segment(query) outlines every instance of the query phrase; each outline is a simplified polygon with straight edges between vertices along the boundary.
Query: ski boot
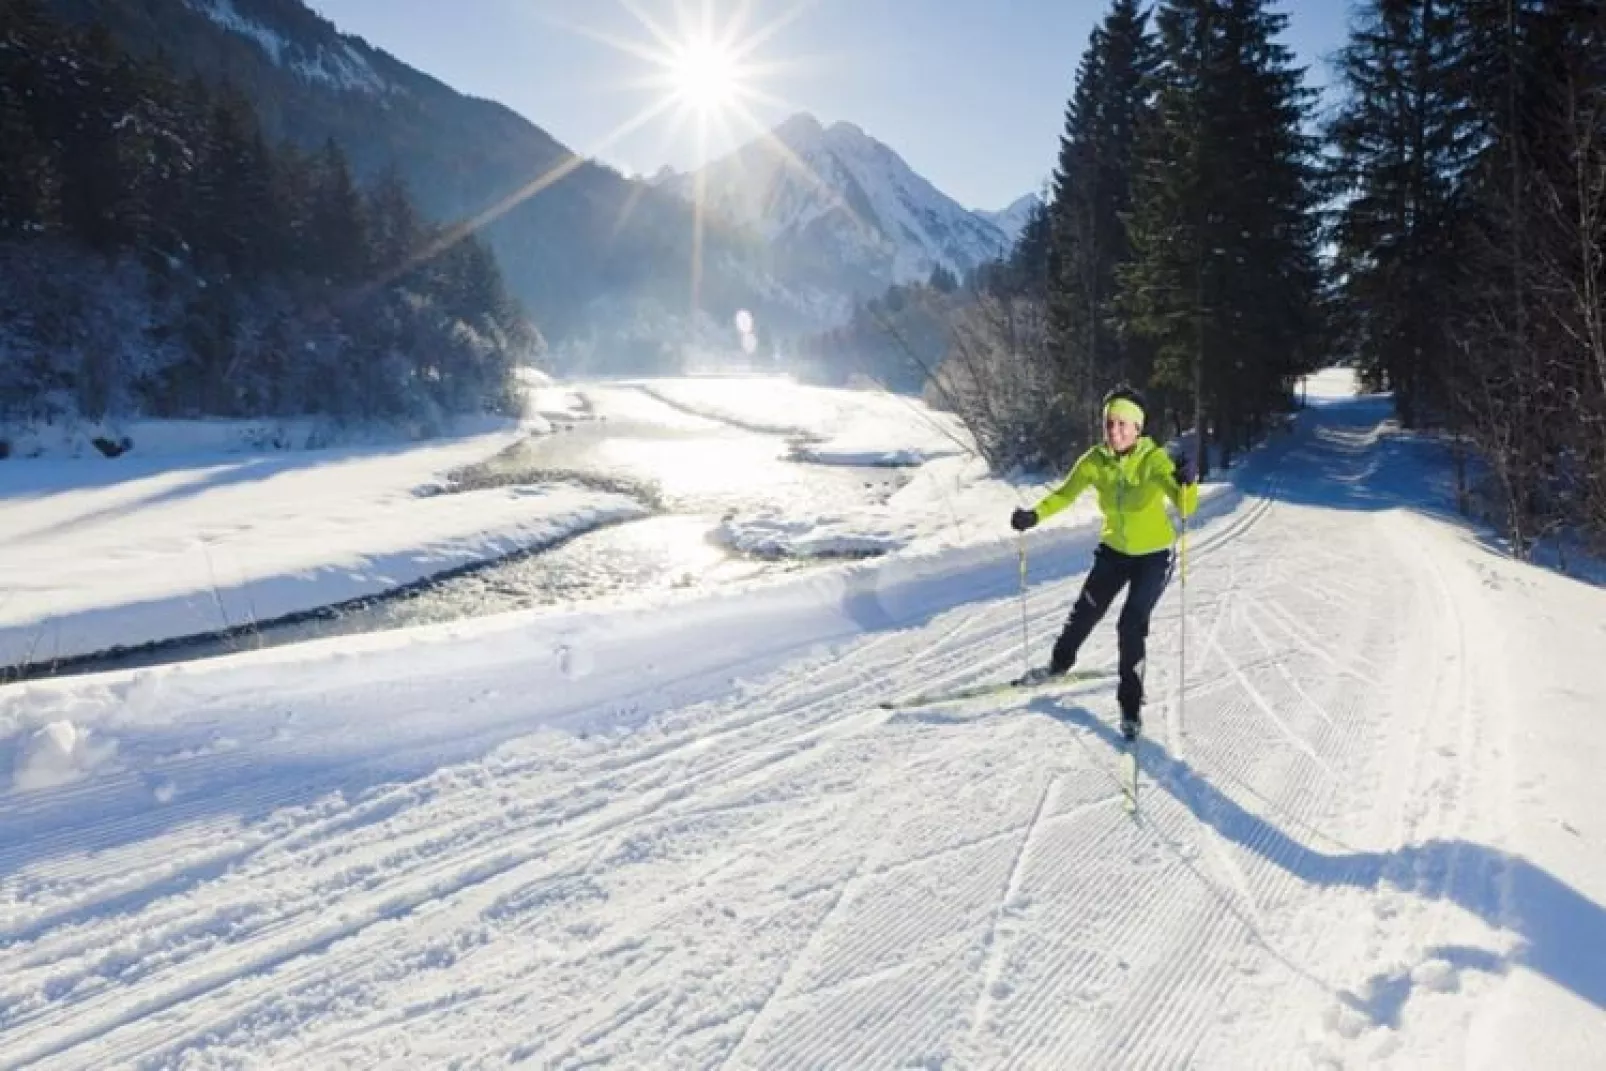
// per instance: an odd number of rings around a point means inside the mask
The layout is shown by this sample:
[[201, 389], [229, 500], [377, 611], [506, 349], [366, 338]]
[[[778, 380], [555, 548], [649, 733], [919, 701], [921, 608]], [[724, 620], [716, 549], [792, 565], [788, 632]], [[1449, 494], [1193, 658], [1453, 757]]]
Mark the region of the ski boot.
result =
[[1123, 711], [1120, 724], [1120, 730], [1124, 739], [1128, 741], [1134, 741], [1140, 734], [1142, 727], [1142, 720], [1138, 711]]
[[1055, 671], [1051, 666], [1037, 666], [1030, 669], [1012, 682], [1017, 687], [1030, 687], [1045, 683], [1059, 676], [1063, 676], [1063, 671]]

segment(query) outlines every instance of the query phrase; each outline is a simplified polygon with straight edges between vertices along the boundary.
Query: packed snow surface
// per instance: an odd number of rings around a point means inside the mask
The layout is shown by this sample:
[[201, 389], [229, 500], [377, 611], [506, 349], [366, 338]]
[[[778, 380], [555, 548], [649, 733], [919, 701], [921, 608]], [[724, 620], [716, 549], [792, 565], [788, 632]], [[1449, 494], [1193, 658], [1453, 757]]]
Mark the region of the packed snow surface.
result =
[[[1129, 818], [1118, 803], [1114, 690], [1106, 683], [958, 705], [883, 710], [881, 699], [1010, 675], [1024, 664], [1018, 546], [1008, 534], [810, 573], [778, 583], [640, 607], [518, 614], [129, 673], [0, 688], [0, 968], [0, 1067], [1033, 1067], [1590, 1067], [1606, 1052], [1606, 835], [1598, 773], [1606, 764], [1606, 591], [1503, 559], [1442, 509], [1446, 464], [1435, 447], [1392, 428], [1386, 400], [1337, 396], [1309, 410], [1208, 502], [1153, 623], [1140, 814]], [[1025, 630], [1038, 660], [1086, 574], [1095, 529], [1075, 516], [1029, 533]], [[1085, 666], [1112, 662], [1115, 630], [1106, 622], [1084, 651]]]

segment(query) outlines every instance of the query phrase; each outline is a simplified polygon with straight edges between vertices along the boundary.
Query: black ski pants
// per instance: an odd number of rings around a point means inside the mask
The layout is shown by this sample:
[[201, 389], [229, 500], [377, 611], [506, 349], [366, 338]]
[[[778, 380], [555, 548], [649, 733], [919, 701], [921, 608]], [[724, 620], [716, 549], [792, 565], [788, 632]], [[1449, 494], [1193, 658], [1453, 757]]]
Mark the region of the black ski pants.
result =
[[1119, 673], [1118, 700], [1124, 715], [1138, 716], [1144, 699], [1143, 681], [1147, 639], [1151, 614], [1167, 582], [1171, 557], [1170, 549], [1142, 555], [1128, 555], [1102, 544], [1096, 549], [1093, 565], [1052, 652], [1051, 669], [1062, 673], [1074, 666], [1079, 649], [1124, 587], [1131, 585], [1118, 621]]

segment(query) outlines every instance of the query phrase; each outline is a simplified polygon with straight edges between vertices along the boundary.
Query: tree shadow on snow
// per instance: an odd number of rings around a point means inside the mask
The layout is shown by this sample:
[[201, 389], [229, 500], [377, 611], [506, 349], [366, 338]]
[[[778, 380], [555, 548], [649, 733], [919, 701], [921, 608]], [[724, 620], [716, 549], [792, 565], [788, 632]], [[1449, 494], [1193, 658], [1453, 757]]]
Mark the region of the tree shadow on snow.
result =
[[[1495, 848], [1462, 840], [1432, 840], [1385, 852], [1324, 852], [1306, 845], [1266, 819], [1248, 811], [1156, 741], [1146, 738], [1140, 746], [1146, 783], [1163, 790], [1221, 836], [1308, 883], [1323, 886], [1392, 889], [1427, 900], [1448, 900], [1495, 928], [1516, 934], [1523, 943], [1505, 958], [1480, 949], [1455, 947], [1430, 950], [1430, 955], [1446, 962], [1450, 968], [1500, 973], [1513, 964], [1525, 966], [1606, 1011], [1606, 909], [1531, 861]], [[1395, 1023], [1413, 982], [1408, 976], [1381, 975], [1370, 980], [1365, 996], [1345, 998], [1354, 1007], [1381, 1023]], [[1093, 734], [1115, 751], [1122, 744], [1118, 733], [1089, 710], [1052, 699], [1036, 699], [1026, 708]]]
[[1375, 511], [1404, 508], [1456, 521], [1450, 454], [1440, 441], [1397, 430], [1391, 423], [1393, 402], [1386, 396], [1365, 396], [1310, 409], [1301, 414], [1298, 431], [1275, 439], [1264, 449], [1249, 456], [1227, 477], [1248, 493], [1271, 497], [1280, 501], [1338, 510]]
[[[1466, 533], [1473, 545], [1506, 561], [1512, 557], [1506, 538], [1486, 521], [1468, 518], [1458, 511], [1451, 444], [1442, 439], [1401, 429], [1393, 422], [1392, 398], [1382, 395], [1340, 400], [1304, 411], [1294, 434], [1276, 437], [1263, 449], [1251, 454], [1225, 478], [1247, 496], [1332, 510], [1371, 511], [1404, 510], [1439, 520]], [[1585, 547], [1567, 547], [1565, 569], [1551, 540], [1530, 564], [1594, 587], [1606, 586], [1606, 567], [1591, 559]]]

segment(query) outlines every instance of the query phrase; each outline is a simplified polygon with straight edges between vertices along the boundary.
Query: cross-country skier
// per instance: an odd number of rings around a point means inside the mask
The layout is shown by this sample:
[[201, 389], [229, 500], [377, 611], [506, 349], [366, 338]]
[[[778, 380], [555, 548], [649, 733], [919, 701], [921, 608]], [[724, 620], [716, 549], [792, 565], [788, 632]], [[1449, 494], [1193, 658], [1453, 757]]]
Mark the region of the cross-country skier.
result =
[[1094, 488], [1103, 518], [1101, 539], [1090, 571], [1064, 627], [1053, 647], [1049, 667], [1032, 672], [1034, 681], [1067, 673], [1074, 665], [1081, 646], [1124, 586], [1131, 585], [1118, 622], [1121, 730], [1129, 740], [1140, 731], [1143, 699], [1143, 668], [1151, 614], [1166, 584], [1176, 533], [1164, 506], [1167, 498], [1185, 518], [1194, 512], [1197, 502], [1196, 472], [1184, 457], [1173, 458], [1142, 433], [1145, 416], [1141, 395], [1123, 386], [1104, 397], [1104, 442], [1088, 450], [1075, 464], [1065, 482], [1031, 509], [1015, 509], [1010, 522], [1016, 531], [1025, 531], [1070, 505], [1085, 489]]

